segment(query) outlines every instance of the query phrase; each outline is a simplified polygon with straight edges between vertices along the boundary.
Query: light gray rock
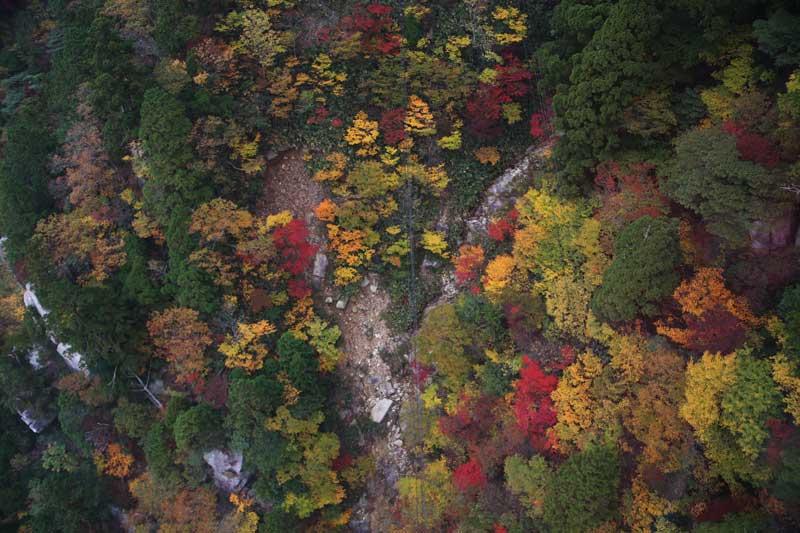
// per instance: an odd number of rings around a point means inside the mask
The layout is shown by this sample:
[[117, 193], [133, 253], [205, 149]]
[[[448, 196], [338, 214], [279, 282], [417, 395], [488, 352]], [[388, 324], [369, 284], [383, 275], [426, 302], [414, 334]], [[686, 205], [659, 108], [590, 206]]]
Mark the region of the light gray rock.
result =
[[422, 268], [427, 270], [428, 269], [433, 269], [438, 268], [441, 264], [440, 260], [430, 257], [424, 257], [422, 264]]
[[347, 305], [349, 301], [349, 297], [345, 297], [341, 299], [339, 299], [336, 303], [336, 309], [342, 310], [346, 309]]
[[33, 290], [31, 285], [29, 283], [25, 285], [25, 290], [23, 296], [25, 306], [30, 307], [34, 307], [37, 311], [40, 316], [44, 318], [49, 314], [49, 310], [46, 310], [39, 301], [38, 297]]
[[28, 353], [27, 357], [29, 364], [36, 370], [40, 370], [44, 366], [41, 361], [41, 355], [39, 347], [35, 347]]
[[530, 147], [523, 158], [515, 165], [509, 168], [495, 180], [487, 190], [483, 201], [476, 210], [471, 218], [466, 220], [468, 242], [473, 242], [481, 235], [487, 231], [489, 220], [497, 213], [512, 206], [515, 199], [515, 191], [530, 181], [534, 170], [544, 167], [550, 146], [545, 145]]
[[163, 394], [165, 391], [165, 385], [163, 379], [155, 379], [149, 384], [149, 388], [152, 393], [157, 396]]
[[315, 288], [319, 288], [324, 280], [328, 264], [328, 258], [326, 254], [320, 251], [315, 255], [312, 273], [312, 284]]
[[389, 410], [393, 404], [392, 399], [384, 398], [377, 401], [371, 410], [371, 419], [377, 423], [381, 423], [385, 417]]
[[242, 472], [243, 460], [243, 455], [239, 452], [228, 452], [218, 449], [214, 449], [203, 454], [204, 461], [212, 468], [215, 485], [222, 490], [229, 492], [233, 492], [242, 489], [247, 482], [249, 475]]
[[41, 432], [52, 422], [55, 417], [54, 415], [50, 416], [38, 416], [30, 409], [18, 410], [17, 411], [21, 419], [29, 428], [33, 432], [37, 434]]
[[[73, 351], [70, 345], [59, 341], [51, 331], [49, 337], [51, 341], [56, 347], [57, 351], [73, 371], [80, 371], [84, 373], [88, 376], [89, 372], [85, 364], [83, 356], [78, 352]], [[35, 308], [40, 316], [45, 320], [50, 311], [43, 307], [38, 297], [30, 284], [26, 284], [23, 299], [25, 306]]]

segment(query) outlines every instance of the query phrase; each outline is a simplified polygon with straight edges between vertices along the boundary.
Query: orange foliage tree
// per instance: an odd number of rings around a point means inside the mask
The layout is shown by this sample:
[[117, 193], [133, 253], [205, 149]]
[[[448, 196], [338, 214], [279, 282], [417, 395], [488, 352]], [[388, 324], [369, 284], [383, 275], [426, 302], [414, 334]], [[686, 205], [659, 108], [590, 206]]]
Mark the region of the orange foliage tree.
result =
[[455, 268], [455, 275], [457, 283], [464, 285], [469, 285], [476, 281], [478, 277], [480, 268], [484, 260], [484, 249], [479, 245], [464, 245], [460, 247], [458, 255], [454, 260]]
[[127, 259], [123, 233], [107, 220], [101, 220], [89, 214], [84, 214], [80, 211], [72, 211], [68, 213], [57, 213], [37, 223], [35, 239], [49, 255], [60, 276], [74, 278], [81, 284], [101, 283], [107, 280], [112, 273], [124, 265]]
[[707, 351], [717, 351], [729, 353], [742, 344], [749, 330], [759, 323], [759, 319], [753, 315], [745, 298], [734, 294], [726, 287], [721, 269], [704, 267], [699, 269], [692, 279], [683, 281], [674, 291], [673, 298], [680, 305], [682, 317], [657, 324], [658, 332], [687, 349], [700, 352]]
[[213, 343], [208, 326], [203, 322], [199, 320], [199, 313], [193, 309], [177, 307], [154, 313], [147, 324], [148, 331], [159, 356], [167, 360], [176, 377], [177, 382], [191, 385], [196, 390], [202, 388], [202, 380], [207, 371], [207, 359], [204, 351]]
[[164, 499], [161, 506], [161, 518], [160, 531], [190, 531], [198, 533], [211, 533], [217, 531], [216, 498], [212, 490], [202, 487], [194, 490], [184, 488], [173, 498]]
[[621, 385], [627, 389], [627, 397], [623, 404], [622, 421], [625, 427], [643, 446], [639, 459], [640, 465], [653, 466], [666, 473], [677, 471], [682, 467], [691, 447], [691, 429], [680, 416], [679, 410], [684, 398], [685, 381], [683, 357], [667, 347], [665, 342], [656, 342], [639, 335], [615, 336], [610, 345], [611, 365], [619, 372]]
[[130, 454], [126, 453], [120, 445], [116, 443], [112, 443], [108, 445], [105, 456], [104, 472], [108, 475], [115, 477], [122, 478], [127, 477], [134, 462], [134, 457]]
[[94, 213], [107, 218], [109, 213], [108, 200], [118, 196], [126, 182], [116, 176], [111, 166], [108, 155], [104, 149], [100, 125], [90, 107], [85, 103], [80, 103], [76, 110], [79, 118], [67, 132], [66, 141], [62, 148], [62, 155], [56, 155], [53, 159], [54, 170], [65, 172], [55, 180], [57, 193], [64, 189], [69, 203], [72, 208]]

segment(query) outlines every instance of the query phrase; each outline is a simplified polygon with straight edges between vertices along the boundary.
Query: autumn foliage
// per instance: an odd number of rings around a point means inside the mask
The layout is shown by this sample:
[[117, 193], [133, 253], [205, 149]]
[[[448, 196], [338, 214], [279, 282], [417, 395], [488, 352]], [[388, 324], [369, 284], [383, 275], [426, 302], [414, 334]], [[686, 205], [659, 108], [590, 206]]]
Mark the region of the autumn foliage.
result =
[[518, 213], [516, 209], [512, 209], [503, 217], [490, 221], [487, 230], [488, 236], [493, 240], [501, 242], [511, 237], [515, 231], [516, 221], [518, 217]]
[[538, 363], [527, 356], [524, 356], [520, 377], [514, 384], [515, 393], [513, 403], [513, 410], [518, 425], [528, 436], [533, 447], [541, 452], [549, 449], [547, 430], [556, 423], [556, 415], [550, 395], [555, 389], [559, 378], [544, 373]]
[[365, 5], [361, 5], [356, 8], [354, 14], [346, 19], [344, 25], [353, 31], [360, 33], [362, 49], [367, 53], [377, 53], [385, 55], [394, 55], [399, 53], [402, 42], [402, 36], [395, 31], [396, 26], [391, 16], [392, 10], [390, 6], [378, 3], [372, 3]]
[[466, 492], [475, 489], [479, 489], [486, 485], [487, 482], [486, 477], [479, 462], [474, 458], [457, 467], [453, 472], [453, 481], [456, 487], [463, 492]]
[[454, 259], [455, 267], [455, 276], [457, 283], [464, 285], [469, 285], [478, 280], [480, 269], [484, 260], [484, 252], [482, 247], [478, 245], [462, 245], [457, 255]]
[[110, 443], [106, 451], [106, 456], [104, 462], [104, 472], [108, 475], [115, 477], [122, 478], [127, 477], [134, 462], [133, 456], [125, 452], [122, 448], [120, 444], [114, 443]]
[[750, 131], [743, 125], [732, 121], [726, 121], [723, 125], [723, 130], [736, 138], [736, 147], [742, 159], [754, 162], [769, 169], [776, 167], [780, 161], [780, 154], [773, 142], [763, 135]]
[[292, 275], [298, 275], [304, 272], [309, 266], [317, 248], [308, 242], [309, 233], [304, 221], [295, 219], [284, 226], [275, 229], [273, 236], [273, 240], [280, 256], [281, 260], [281, 268]]
[[681, 317], [657, 324], [659, 333], [688, 349], [699, 352], [708, 351], [718, 351], [728, 353], [743, 343], [748, 331], [760, 322], [753, 314], [745, 298], [734, 294], [726, 287], [721, 269], [704, 267], [698, 270], [692, 279], [683, 281], [674, 292], [673, 297], [681, 310]]
[[405, 139], [407, 135], [405, 129], [406, 111], [402, 107], [383, 111], [379, 123], [379, 129], [385, 143], [389, 145], [396, 145]]
[[199, 313], [193, 309], [177, 307], [154, 313], [147, 324], [148, 331], [159, 356], [167, 360], [176, 376], [176, 382], [192, 385], [196, 390], [202, 388], [203, 378], [207, 372], [207, 359], [204, 352], [212, 343], [211, 333], [207, 325], [199, 319]]

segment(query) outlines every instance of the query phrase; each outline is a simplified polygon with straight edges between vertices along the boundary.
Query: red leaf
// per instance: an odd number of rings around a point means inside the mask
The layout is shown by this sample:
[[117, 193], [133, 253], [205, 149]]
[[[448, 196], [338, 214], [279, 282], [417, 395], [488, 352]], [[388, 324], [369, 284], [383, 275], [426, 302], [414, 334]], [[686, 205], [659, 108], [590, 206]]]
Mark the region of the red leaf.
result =
[[467, 462], [457, 467], [453, 473], [453, 481], [457, 488], [464, 492], [477, 488], [480, 488], [486, 485], [487, 479], [480, 464], [476, 459], [471, 459]]

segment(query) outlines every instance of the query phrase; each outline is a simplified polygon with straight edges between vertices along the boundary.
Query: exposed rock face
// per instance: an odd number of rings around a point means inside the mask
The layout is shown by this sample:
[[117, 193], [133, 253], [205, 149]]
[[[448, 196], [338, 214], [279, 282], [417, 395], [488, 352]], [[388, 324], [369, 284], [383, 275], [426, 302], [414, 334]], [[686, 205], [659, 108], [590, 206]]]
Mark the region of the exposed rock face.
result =
[[131, 522], [129, 514], [121, 508], [111, 505], [111, 512], [118, 524], [121, 530], [127, 533], [133, 533], [137, 530]]
[[328, 264], [328, 259], [326, 254], [321, 250], [315, 255], [311, 279], [312, 285], [316, 288], [320, 288], [324, 280]]
[[42, 318], [44, 318], [49, 314], [49, 310], [45, 309], [40, 302], [37, 295], [34, 292], [30, 283], [25, 285], [25, 290], [23, 296], [24, 304], [28, 307], [34, 307]]
[[510, 168], [497, 178], [487, 190], [484, 200], [470, 218], [465, 221], [468, 229], [466, 241], [473, 243], [478, 235], [486, 233], [490, 219], [497, 213], [510, 207], [517, 195], [518, 189], [530, 181], [533, 171], [544, 168], [548, 159], [552, 144], [548, 143], [537, 147], [530, 147], [523, 158], [514, 166]]
[[793, 230], [795, 226], [795, 212], [789, 211], [769, 221], [757, 221], [751, 224], [749, 231], [751, 242], [751, 249], [757, 252], [764, 252], [783, 248], [791, 245], [794, 237]]
[[222, 490], [229, 492], [233, 492], [239, 490], [244, 487], [248, 479], [248, 474], [242, 472], [243, 460], [243, 455], [239, 452], [226, 452], [217, 448], [208, 452], [204, 453], [203, 457], [206, 463], [212, 468], [215, 485]]
[[41, 355], [39, 348], [34, 348], [27, 354], [27, 359], [29, 363], [33, 369], [38, 370], [44, 367], [41, 361], [40, 355]]
[[30, 409], [18, 410], [17, 411], [22, 421], [28, 426], [30, 430], [37, 434], [41, 432], [52, 422], [55, 417], [54, 415], [46, 416], [38, 415]]
[[[73, 371], [77, 371], [84, 372], [87, 376], [89, 372], [86, 366], [82, 355], [78, 352], [73, 351], [70, 345], [65, 343], [59, 342], [53, 333], [49, 331], [49, 337], [51, 341], [56, 347], [57, 351]], [[23, 296], [24, 304], [28, 307], [35, 308], [40, 316], [45, 319], [50, 312], [43, 307], [31, 285], [29, 283], [25, 285], [25, 290]]]
[[381, 423], [385, 417], [389, 410], [393, 404], [392, 399], [384, 398], [377, 401], [371, 410], [371, 419], [377, 423]]
[[59, 354], [73, 371], [82, 372], [88, 376], [89, 372], [84, 363], [82, 354], [71, 350], [71, 345], [59, 342], [51, 335], [50, 337], [52, 342], [56, 345], [56, 349]]

